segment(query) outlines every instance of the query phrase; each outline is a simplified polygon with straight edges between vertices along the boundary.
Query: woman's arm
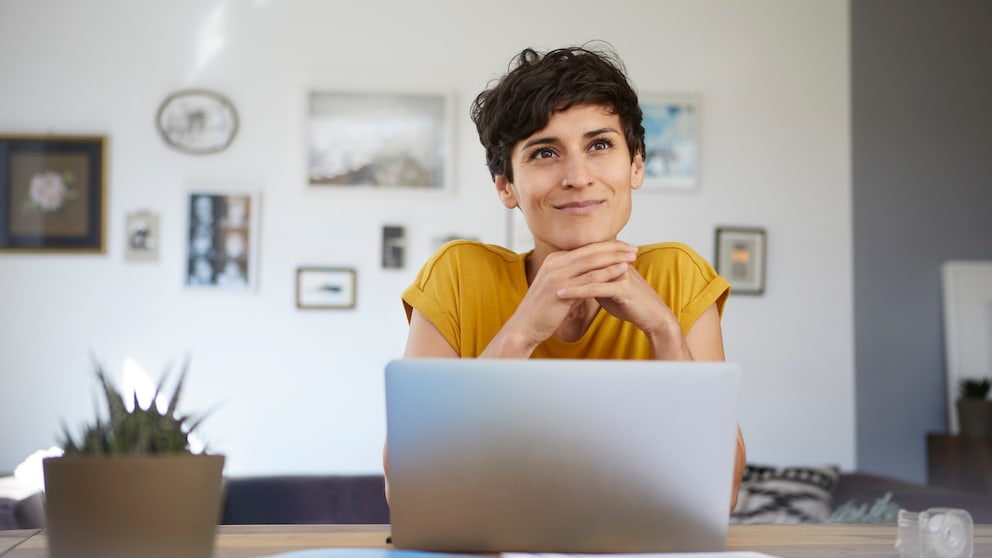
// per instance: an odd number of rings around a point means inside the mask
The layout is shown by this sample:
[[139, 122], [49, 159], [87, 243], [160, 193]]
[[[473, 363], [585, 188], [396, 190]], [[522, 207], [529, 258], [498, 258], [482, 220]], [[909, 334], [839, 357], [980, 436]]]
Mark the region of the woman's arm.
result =
[[[725, 358], [719, 312], [714, 303], [696, 320], [685, 337], [685, 342], [695, 361], [724, 361]], [[731, 504], [731, 512], [736, 506], [740, 484], [746, 461], [746, 450], [741, 430], [738, 425], [737, 434], [736, 451], [733, 478]]]

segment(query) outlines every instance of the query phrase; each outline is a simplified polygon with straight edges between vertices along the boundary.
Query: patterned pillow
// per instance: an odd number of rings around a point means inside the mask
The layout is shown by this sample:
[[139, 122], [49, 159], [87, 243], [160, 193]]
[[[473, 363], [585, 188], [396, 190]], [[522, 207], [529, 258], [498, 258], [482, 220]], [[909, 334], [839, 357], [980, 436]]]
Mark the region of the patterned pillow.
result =
[[738, 501], [730, 519], [730, 523], [769, 523], [784, 524], [825, 522], [830, 516], [833, 505], [833, 491], [839, 479], [839, 470], [837, 466], [797, 467], [780, 468], [747, 464], [738, 495]]

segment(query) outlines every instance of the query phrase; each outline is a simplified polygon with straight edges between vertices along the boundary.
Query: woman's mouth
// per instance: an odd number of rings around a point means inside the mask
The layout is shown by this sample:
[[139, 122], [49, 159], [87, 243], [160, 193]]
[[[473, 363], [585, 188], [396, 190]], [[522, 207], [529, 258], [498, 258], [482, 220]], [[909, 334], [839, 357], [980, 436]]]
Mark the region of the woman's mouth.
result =
[[586, 200], [582, 201], [576, 201], [558, 205], [554, 205], [555, 209], [562, 211], [571, 215], [585, 215], [593, 213], [601, 207], [605, 202], [602, 200]]

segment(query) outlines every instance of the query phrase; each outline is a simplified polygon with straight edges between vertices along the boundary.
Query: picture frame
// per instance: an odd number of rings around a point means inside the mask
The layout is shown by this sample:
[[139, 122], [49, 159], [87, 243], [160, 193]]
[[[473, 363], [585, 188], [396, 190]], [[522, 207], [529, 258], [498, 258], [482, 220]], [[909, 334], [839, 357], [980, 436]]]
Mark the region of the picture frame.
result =
[[405, 267], [406, 241], [406, 236], [405, 227], [398, 225], [383, 225], [382, 230], [381, 265], [382, 269], [402, 269]]
[[125, 261], [157, 261], [159, 256], [160, 237], [159, 230], [159, 214], [146, 210], [142, 210], [128, 213], [125, 217], [125, 242], [124, 257]]
[[699, 94], [688, 93], [676, 94], [657, 93], [641, 95], [639, 100], [643, 115], [643, 125], [645, 129], [644, 180], [641, 190], [646, 191], [660, 190], [689, 191], [696, 189], [699, 184], [701, 102]]
[[232, 191], [209, 189], [200, 189], [187, 193], [186, 257], [184, 269], [185, 285], [190, 288], [241, 291], [254, 290], [256, 282], [259, 238], [260, 194], [252, 191]]
[[165, 143], [176, 150], [189, 154], [200, 155], [217, 153], [226, 149], [233, 141], [239, 128], [238, 114], [232, 102], [225, 96], [214, 91], [203, 89], [188, 89], [175, 92], [166, 97], [158, 109], [155, 120], [158, 132]]
[[353, 268], [344, 268], [303, 266], [296, 269], [296, 308], [301, 309], [355, 309], [356, 303], [357, 271]]
[[309, 92], [307, 122], [308, 181], [311, 187], [326, 190], [374, 192], [396, 192], [448, 194], [452, 191], [453, 143], [451, 105], [450, 95], [436, 92], [387, 92], [330, 90], [316, 89]]
[[751, 227], [718, 227], [716, 231], [715, 270], [731, 284], [731, 294], [760, 295], [764, 293], [765, 287], [766, 252], [766, 235], [764, 229]]
[[107, 164], [107, 136], [0, 135], [0, 252], [71, 253], [106, 253]]

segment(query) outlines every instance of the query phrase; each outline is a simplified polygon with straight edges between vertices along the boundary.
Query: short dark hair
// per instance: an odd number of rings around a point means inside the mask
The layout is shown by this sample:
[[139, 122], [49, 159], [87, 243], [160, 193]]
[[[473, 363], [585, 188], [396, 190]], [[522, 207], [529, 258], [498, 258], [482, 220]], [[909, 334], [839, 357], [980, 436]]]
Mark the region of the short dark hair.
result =
[[606, 107], [618, 116], [632, 159], [640, 152], [643, 156], [644, 134], [642, 114], [636, 93], [626, 74], [625, 65], [609, 47], [594, 48], [586, 45], [553, 50], [542, 54], [530, 48], [525, 49], [511, 61], [508, 72], [476, 97], [471, 107], [471, 116], [486, 152], [487, 165], [492, 176], [502, 175], [512, 182], [511, 150], [516, 143], [546, 126], [553, 113], [563, 111], [577, 105], [588, 104]]

